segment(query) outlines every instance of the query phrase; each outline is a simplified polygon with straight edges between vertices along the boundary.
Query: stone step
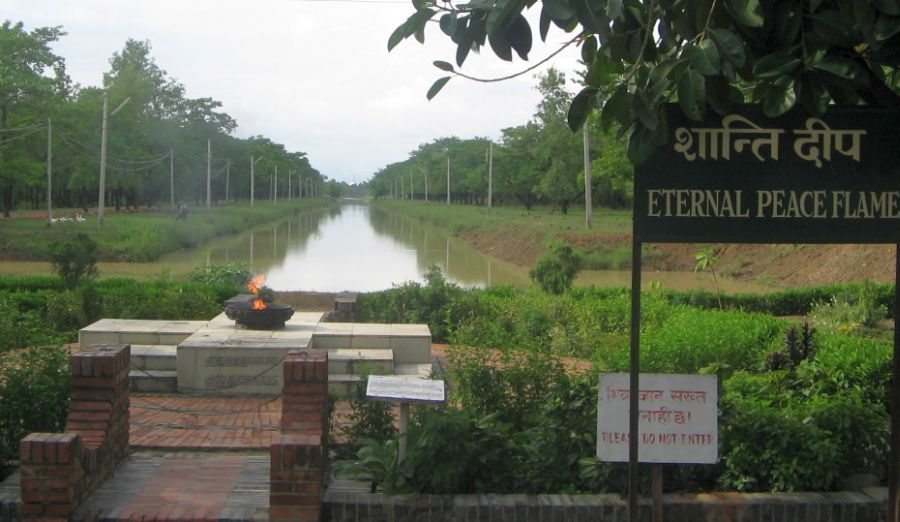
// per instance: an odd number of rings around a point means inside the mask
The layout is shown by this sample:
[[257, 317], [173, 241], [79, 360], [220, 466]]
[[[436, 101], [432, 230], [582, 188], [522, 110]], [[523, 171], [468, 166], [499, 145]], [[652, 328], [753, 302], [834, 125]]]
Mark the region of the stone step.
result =
[[153, 393], [176, 393], [178, 388], [177, 377], [177, 372], [172, 370], [141, 370], [133, 369], [129, 374], [130, 386], [130, 390], [134, 392]]
[[329, 375], [346, 374], [360, 375], [365, 373], [379, 375], [388, 375], [393, 373], [393, 351], [389, 349], [359, 349], [338, 348], [328, 350]]
[[205, 321], [169, 321], [147, 320], [117, 319], [102, 319], [84, 328], [79, 331], [79, 343], [82, 348], [96, 344], [126, 344], [149, 345], [178, 345], [194, 333], [209, 324]]
[[328, 388], [329, 394], [332, 394], [342, 398], [350, 396], [353, 392], [355, 387], [361, 381], [361, 377], [358, 375], [344, 374], [330, 374], [329, 377]]
[[133, 369], [154, 370], [163, 370], [176, 371], [176, 361], [177, 347], [170, 345], [149, 345], [133, 344], [131, 347], [131, 365]]
[[394, 375], [401, 376], [420, 377], [418, 378], [426, 379], [431, 378], [433, 368], [431, 363], [404, 363], [402, 364], [395, 364], [394, 369]]
[[427, 325], [403, 324], [341, 323], [318, 323], [313, 334], [313, 347], [326, 349], [347, 348], [359, 350], [380, 349], [392, 349], [394, 363], [424, 363], [430, 361], [431, 335]]

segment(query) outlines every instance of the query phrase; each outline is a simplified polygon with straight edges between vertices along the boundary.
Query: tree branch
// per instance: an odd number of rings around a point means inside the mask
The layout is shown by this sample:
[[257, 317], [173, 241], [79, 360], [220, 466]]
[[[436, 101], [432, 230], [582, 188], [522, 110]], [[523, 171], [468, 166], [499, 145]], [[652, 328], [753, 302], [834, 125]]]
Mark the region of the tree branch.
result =
[[540, 61], [530, 67], [518, 72], [507, 76], [496, 78], [489, 78], [489, 79], [473, 77], [456, 70], [451, 71], [452, 74], [474, 81], [484, 83], [490, 83], [504, 81], [520, 76], [529, 72], [549, 61], [569, 46], [583, 37], [580, 33], [579, 35], [565, 43], [558, 49]]

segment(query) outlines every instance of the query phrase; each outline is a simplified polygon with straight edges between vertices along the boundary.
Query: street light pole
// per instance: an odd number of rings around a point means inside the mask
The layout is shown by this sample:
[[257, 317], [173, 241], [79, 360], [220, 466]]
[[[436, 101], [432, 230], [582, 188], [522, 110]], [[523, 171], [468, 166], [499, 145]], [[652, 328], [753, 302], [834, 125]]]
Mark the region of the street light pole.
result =
[[489, 157], [488, 180], [488, 206], [489, 212], [492, 208], [492, 177], [493, 155], [493, 144], [491, 141], [489, 144]]
[[173, 148], [170, 148], [169, 156], [170, 158], [170, 194], [171, 206], [173, 211], [175, 210], [174, 187], [174, 161]]
[[52, 172], [51, 168], [52, 164], [52, 122], [50, 118], [48, 118], [47, 127], [47, 159], [46, 163], [47, 171], [47, 225], [51, 226], [53, 221], [52, 216]]
[[112, 113], [108, 113], [108, 93], [104, 92], [102, 96], [103, 104], [101, 140], [100, 174], [99, 187], [98, 210], [98, 226], [102, 226], [104, 214], [105, 196], [106, 163], [107, 149], [108, 117], [113, 116], [120, 110], [130, 101], [130, 97], [126, 98]]
[[250, 203], [251, 207], [254, 206], [255, 196], [255, 165], [263, 156], [254, 159], [253, 155], [251, 155], [251, 176], [250, 199]]
[[209, 209], [211, 208], [211, 139], [208, 139], [207, 166], [206, 189], [206, 208]]
[[449, 208], [450, 205], [450, 163], [449, 152], [448, 150], [447, 163], [447, 194], [446, 203]]

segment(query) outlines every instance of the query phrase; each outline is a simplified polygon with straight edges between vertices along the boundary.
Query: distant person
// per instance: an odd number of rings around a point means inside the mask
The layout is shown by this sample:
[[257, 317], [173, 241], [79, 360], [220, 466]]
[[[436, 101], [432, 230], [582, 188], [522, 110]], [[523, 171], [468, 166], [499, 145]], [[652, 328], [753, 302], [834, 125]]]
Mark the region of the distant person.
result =
[[178, 208], [176, 216], [176, 220], [186, 220], [187, 217], [189, 212], [188, 207], [184, 204], [180, 204]]

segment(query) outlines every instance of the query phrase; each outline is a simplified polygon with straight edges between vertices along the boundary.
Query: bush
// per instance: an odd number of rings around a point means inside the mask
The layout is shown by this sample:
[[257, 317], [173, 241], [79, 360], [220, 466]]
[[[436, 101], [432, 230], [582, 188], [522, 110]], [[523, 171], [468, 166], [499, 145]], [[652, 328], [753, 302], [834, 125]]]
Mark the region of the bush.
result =
[[560, 295], [570, 288], [581, 266], [581, 255], [568, 244], [557, 242], [548, 245], [549, 251], [540, 257], [535, 265], [529, 272], [529, 278], [544, 291], [556, 295]]
[[241, 262], [231, 262], [223, 264], [215, 264], [203, 267], [196, 268], [189, 273], [189, 279], [193, 282], [217, 285], [231, 285], [242, 288], [246, 287], [253, 276], [247, 263]]
[[53, 268], [64, 282], [66, 287], [71, 290], [78, 286], [79, 282], [86, 278], [96, 277], [97, 245], [93, 240], [83, 233], [78, 233], [71, 240], [56, 241], [51, 244], [50, 258]]
[[410, 282], [385, 291], [360, 294], [358, 298], [358, 314], [360, 322], [411, 323], [428, 323], [434, 341], [445, 342], [449, 339], [451, 330], [462, 317], [453, 310], [453, 304], [457, 302], [466, 291], [447, 281], [437, 266], [431, 266], [424, 276], [426, 285], [415, 282]]
[[[733, 370], [757, 368], [765, 355], [779, 339], [784, 324], [771, 316], [730, 311], [704, 310], [687, 307], [676, 307], [658, 327], [651, 328], [642, 336], [641, 370], [646, 372], [669, 373], [694, 373], [711, 366]], [[602, 355], [600, 363], [603, 368], [611, 371], [626, 372], [629, 366], [629, 351], [619, 350]]]
[[832, 490], [839, 486], [841, 478], [853, 473], [873, 473], [883, 477], [888, 448], [889, 417], [883, 404], [869, 402], [861, 389], [843, 389], [834, 394], [810, 386], [802, 374], [804, 367], [811, 365], [822, 366], [820, 361], [803, 362], [796, 370], [753, 375], [745, 372], [737, 372], [724, 383], [725, 394], [721, 398], [720, 438], [723, 472], [719, 479], [719, 488], [746, 491]]
[[32, 432], [60, 432], [65, 426], [71, 382], [69, 370], [69, 355], [64, 349], [53, 347], [35, 347], [6, 358], [0, 366], [0, 455], [8, 459], [17, 459], [19, 442], [23, 437]]
[[390, 403], [383, 401], [369, 400], [366, 395], [368, 380], [368, 373], [364, 371], [360, 380], [354, 388], [349, 400], [351, 410], [349, 417], [350, 425], [338, 429], [345, 436], [345, 444], [344, 453], [353, 452], [368, 444], [366, 441], [382, 444], [396, 436], [397, 431], [394, 425], [394, 417]]

